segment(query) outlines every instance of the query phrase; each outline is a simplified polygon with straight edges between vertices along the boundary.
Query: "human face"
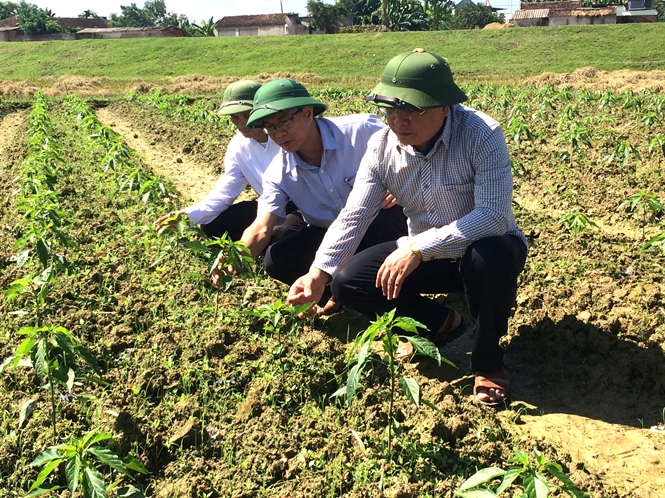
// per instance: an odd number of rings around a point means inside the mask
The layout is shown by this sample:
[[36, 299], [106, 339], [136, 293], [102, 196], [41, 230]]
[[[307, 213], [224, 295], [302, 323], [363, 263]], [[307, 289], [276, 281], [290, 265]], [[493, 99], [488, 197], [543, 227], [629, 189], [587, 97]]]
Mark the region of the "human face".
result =
[[313, 108], [310, 106], [278, 112], [263, 119], [264, 132], [269, 134], [273, 141], [288, 152], [297, 152], [304, 144], [309, 131], [307, 124], [313, 116]]
[[263, 130], [259, 128], [248, 128], [246, 125], [250, 115], [250, 110], [245, 112], [237, 113], [230, 116], [231, 121], [237, 128], [240, 133], [246, 138], [252, 138], [260, 142], [264, 142], [267, 140], [267, 136]]
[[387, 122], [391, 130], [395, 133], [402, 144], [413, 146], [417, 151], [424, 152], [428, 144], [440, 129], [449, 113], [449, 107], [445, 107], [435, 108], [422, 111], [411, 111], [392, 109], [386, 109]]

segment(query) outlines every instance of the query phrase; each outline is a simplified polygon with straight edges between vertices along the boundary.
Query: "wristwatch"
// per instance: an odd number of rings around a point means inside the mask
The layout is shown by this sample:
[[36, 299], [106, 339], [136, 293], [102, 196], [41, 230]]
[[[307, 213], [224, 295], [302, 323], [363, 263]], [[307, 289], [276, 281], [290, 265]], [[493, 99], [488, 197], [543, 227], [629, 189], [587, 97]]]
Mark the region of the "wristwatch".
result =
[[423, 259], [422, 253], [416, 241], [414, 239], [410, 244], [409, 249], [410, 247], [410, 251], [414, 254], [422, 261]]

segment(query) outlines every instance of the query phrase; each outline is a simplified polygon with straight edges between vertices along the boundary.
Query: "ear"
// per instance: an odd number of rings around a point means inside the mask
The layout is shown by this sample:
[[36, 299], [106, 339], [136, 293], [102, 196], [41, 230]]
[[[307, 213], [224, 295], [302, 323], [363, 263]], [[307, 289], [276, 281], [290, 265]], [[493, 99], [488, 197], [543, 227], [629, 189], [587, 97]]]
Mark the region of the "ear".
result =
[[313, 106], [307, 106], [303, 107], [301, 112], [308, 118], [306, 119], [311, 119], [314, 117]]
[[443, 108], [443, 115], [444, 119], [449, 116], [450, 112], [450, 106], [446, 106], [444, 107]]

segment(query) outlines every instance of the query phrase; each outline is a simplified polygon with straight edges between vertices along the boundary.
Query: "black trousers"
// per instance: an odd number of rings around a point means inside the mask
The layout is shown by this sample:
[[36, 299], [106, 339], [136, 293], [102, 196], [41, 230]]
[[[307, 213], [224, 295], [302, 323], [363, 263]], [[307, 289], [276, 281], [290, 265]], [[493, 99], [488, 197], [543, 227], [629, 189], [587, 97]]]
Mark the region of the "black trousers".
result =
[[[267, 248], [265, 256], [265, 270], [273, 278], [289, 285], [308, 272], [327, 229], [325, 228], [308, 225], [286, 236]], [[368, 229], [359, 246], [358, 252], [372, 246], [396, 239], [407, 234], [406, 218], [400, 205], [381, 210]]]
[[450, 310], [433, 299], [421, 294], [451, 293], [464, 292], [470, 313], [475, 320], [474, 340], [472, 350], [471, 368], [475, 371], [490, 371], [500, 369], [503, 364], [503, 353], [498, 340], [507, 333], [508, 321], [516, 295], [518, 277], [524, 266], [527, 251], [519, 238], [509, 235], [482, 239], [470, 245], [462, 258], [431, 260], [420, 264], [405, 280], [399, 296], [393, 300], [386, 300], [380, 288], [375, 287], [376, 276], [386, 257], [396, 249], [396, 241], [383, 243], [356, 254], [335, 278], [332, 283], [332, 291], [337, 301], [372, 318], [396, 308], [398, 316], [410, 317], [426, 325], [431, 333], [437, 332], [443, 324]]
[[[201, 229], [211, 238], [220, 237], [224, 232], [228, 232], [229, 237], [234, 241], [240, 240], [244, 230], [250, 226], [256, 218], [257, 214], [257, 201], [243, 201], [234, 204], [224, 211], [216, 218], [208, 224], [201, 225]], [[306, 225], [301, 215], [294, 204], [290, 202], [287, 206], [287, 218], [279, 222], [273, 231], [271, 238], [271, 242], [275, 242], [288, 235], [296, 232]]]

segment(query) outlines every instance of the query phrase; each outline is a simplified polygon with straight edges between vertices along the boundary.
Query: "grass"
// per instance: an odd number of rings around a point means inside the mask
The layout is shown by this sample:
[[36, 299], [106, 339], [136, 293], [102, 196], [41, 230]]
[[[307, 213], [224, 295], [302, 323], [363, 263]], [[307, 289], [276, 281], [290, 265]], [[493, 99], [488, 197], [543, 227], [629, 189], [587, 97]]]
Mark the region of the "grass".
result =
[[281, 72], [298, 73], [307, 72], [316, 74], [328, 83], [349, 85], [354, 82], [375, 81], [387, 61], [400, 52], [421, 46], [447, 57], [460, 82], [517, 82], [523, 78], [546, 72], [571, 72], [579, 67], [592, 66], [600, 70], [665, 70], [665, 23], [593, 26], [579, 26], [460, 31], [386, 33], [317, 36], [95, 40], [12, 43], [0, 43], [0, 78], [7, 80], [29, 80], [66, 75], [75, 75], [123, 80], [138, 78], [153, 80], [195, 73], [211, 76], [243, 76]]

